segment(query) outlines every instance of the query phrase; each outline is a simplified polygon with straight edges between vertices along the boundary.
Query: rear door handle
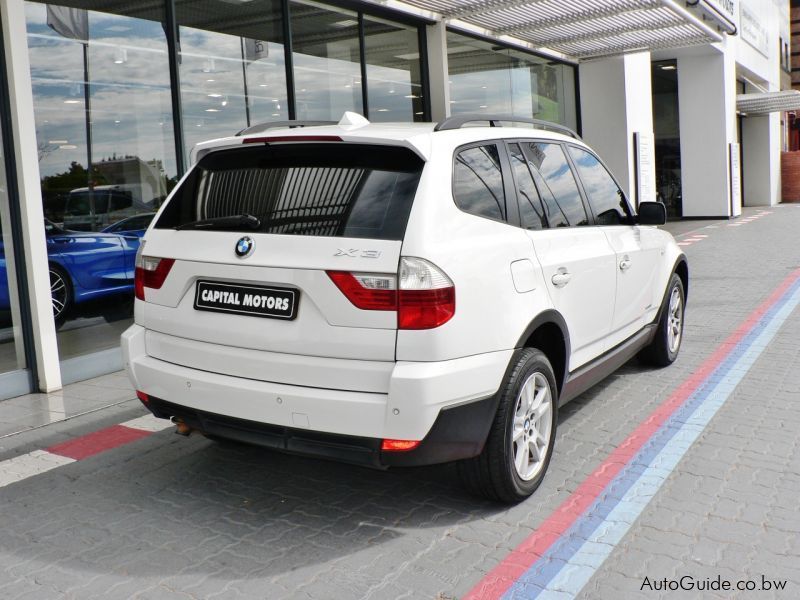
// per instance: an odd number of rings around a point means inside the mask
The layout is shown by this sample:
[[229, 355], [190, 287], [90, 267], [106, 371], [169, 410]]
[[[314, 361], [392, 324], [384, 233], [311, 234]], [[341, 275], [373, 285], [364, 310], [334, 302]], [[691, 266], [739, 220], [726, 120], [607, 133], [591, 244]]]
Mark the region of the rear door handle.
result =
[[571, 279], [572, 276], [566, 269], [562, 268], [552, 276], [551, 280], [554, 286], [558, 288], [564, 287]]

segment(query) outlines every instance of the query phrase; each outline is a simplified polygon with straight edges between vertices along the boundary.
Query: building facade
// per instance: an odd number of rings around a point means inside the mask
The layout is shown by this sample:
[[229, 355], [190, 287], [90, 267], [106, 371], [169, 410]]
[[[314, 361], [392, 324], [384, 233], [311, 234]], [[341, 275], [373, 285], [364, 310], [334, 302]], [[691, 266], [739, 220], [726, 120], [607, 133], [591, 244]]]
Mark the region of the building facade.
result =
[[344, 111], [359, 112], [372, 121], [428, 121], [466, 113], [503, 114], [554, 121], [576, 129], [605, 158], [633, 201], [661, 199], [672, 217], [736, 217], [745, 205], [773, 205], [780, 201], [780, 155], [785, 136], [782, 113], [737, 114], [737, 95], [789, 89], [789, 0], [702, 0], [681, 4], [668, 0], [573, 0], [569, 2], [457, 0], [367, 2], [292, 0], [64, 0], [59, 4], [20, 0], [0, 0], [0, 135], [0, 226], [0, 399], [38, 389], [45, 391], [122, 367], [118, 336], [132, 321], [132, 261], [148, 222], [191, 163], [194, 144], [267, 121], [339, 119]]

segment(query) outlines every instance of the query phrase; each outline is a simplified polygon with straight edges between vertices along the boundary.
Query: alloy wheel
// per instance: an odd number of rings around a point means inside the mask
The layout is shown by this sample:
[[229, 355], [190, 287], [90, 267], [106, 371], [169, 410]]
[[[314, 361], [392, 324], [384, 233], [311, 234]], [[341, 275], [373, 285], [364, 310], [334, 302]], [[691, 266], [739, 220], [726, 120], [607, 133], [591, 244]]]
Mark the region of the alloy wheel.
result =
[[50, 281], [51, 300], [53, 310], [54, 318], [59, 318], [65, 310], [67, 303], [68, 288], [66, 282], [61, 274], [52, 269], [49, 271]]
[[523, 481], [529, 481], [536, 477], [542, 469], [546, 458], [550, 442], [552, 423], [552, 397], [548, 381], [542, 373], [536, 372], [527, 379], [521, 388], [515, 404], [514, 417], [511, 438], [516, 472]]

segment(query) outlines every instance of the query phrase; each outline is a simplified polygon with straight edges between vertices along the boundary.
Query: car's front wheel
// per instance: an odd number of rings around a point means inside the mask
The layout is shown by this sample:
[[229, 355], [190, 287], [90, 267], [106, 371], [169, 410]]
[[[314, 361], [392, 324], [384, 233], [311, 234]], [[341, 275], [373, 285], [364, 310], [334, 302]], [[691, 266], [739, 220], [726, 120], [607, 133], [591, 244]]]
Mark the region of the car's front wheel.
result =
[[72, 305], [73, 297], [72, 284], [68, 274], [61, 267], [51, 264], [49, 270], [50, 282], [51, 300], [54, 318], [56, 325], [59, 326], [63, 323]]
[[661, 315], [653, 341], [639, 353], [639, 359], [645, 363], [661, 367], [670, 365], [675, 361], [679, 353], [683, 335], [685, 300], [685, 292], [683, 282], [677, 274], [673, 274], [671, 278]]
[[516, 352], [501, 388], [498, 409], [484, 448], [480, 456], [459, 463], [460, 474], [467, 488], [474, 493], [496, 500], [510, 503], [522, 501], [537, 489], [545, 475], [553, 450], [557, 419], [557, 388], [552, 367], [546, 356], [537, 349], [527, 348]]

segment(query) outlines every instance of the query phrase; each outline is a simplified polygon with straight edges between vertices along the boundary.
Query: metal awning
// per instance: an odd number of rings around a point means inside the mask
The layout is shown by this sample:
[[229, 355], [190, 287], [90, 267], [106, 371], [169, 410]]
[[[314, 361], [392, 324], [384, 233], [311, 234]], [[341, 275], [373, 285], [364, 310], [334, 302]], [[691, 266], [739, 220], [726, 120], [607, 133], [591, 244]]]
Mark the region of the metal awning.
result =
[[774, 112], [778, 112], [800, 110], [800, 91], [796, 90], [787, 90], [783, 91], [759, 93], [741, 94], [737, 95], [737, 111], [742, 114], [748, 116], [754, 116], [765, 115]]
[[735, 33], [736, 29], [723, 19], [715, 20], [707, 14], [708, 4], [714, 0], [699, 0], [687, 3], [670, 0], [405, 0], [391, 4], [404, 4], [444, 20], [452, 26], [476, 30], [492, 38], [520, 42], [527, 47], [557, 54], [572, 60], [611, 55], [638, 50], [650, 50], [712, 43], [722, 41], [722, 32]]

